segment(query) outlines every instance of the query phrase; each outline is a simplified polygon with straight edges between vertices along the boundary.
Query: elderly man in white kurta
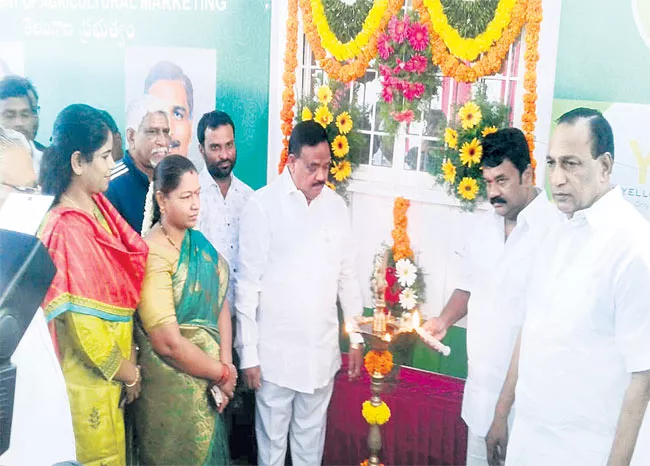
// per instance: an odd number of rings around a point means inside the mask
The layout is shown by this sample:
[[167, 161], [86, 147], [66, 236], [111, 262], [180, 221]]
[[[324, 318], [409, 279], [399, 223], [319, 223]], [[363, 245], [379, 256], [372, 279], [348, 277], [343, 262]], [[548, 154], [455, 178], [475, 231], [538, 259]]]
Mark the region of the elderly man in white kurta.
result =
[[[506, 461], [506, 465], [629, 465], [636, 443], [649, 442], [648, 438], [637, 438], [650, 395], [650, 226], [623, 197], [618, 187], [611, 188], [609, 182], [613, 161], [614, 147], [611, 126], [596, 110], [580, 108], [561, 116], [551, 141], [547, 162], [553, 198], [568, 218], [541, 244], [535, 265], [535, 277], [527, 298], [527, 314], [522, 333], [518, 365], [516, 356], [504, 392], [516, 377], [516, 414]], [[650, 465], [650, 458], [635, 458], [636, 464]]]
[[[293, 466], [314, 466], [322, 463], [327, 409], [332, 393], [334, 375], [341, 366], [337, 295], [347, 321], [362, 312], [361, 292], [355, 269], [348, 210], [342, 198], [324, 185], [330, 168], [330, 148], [325, 130], [312, 120], [295, 126], [290, 139], [288, 164], [283, 173], [269, 185], [253, 194], [243, 212], [240, 225], [240, 262], [236, 280], [237, 335], [235, 344], [246, 384], [256, 390], [256, 433], [258, 445], [258, 465], [284, 465], [289, 431]], [[358, 375], [361, 362], [360, 336], [354, 333], [350, 353], [350, 376]]]
[[442, 338], [449, 327], [467, 314], [468, 375], [463, 398], [462, 416], [468, 427], [467, 466], [488, 466], [488, 454], [485, 438], [493, 419], [496, 403], [508, 370], [516, 339], [524, 319], [524, 300], [530, 277], [531, 265], [530, 257], [551, 227], [560, 220], [560, 213], [549, 201], [545, 193], [534, 186], [529, 148], [524, 134], [516, 128], [506, 128], [484, 138], [482, 165], [489, 200], [493, 207], [490, 211], [475, 216], [471, 235], [458, 253], [462, 258], [462, 276], [452, 296], [439, 317], [431, 319], [424, 325], [435, 337]]

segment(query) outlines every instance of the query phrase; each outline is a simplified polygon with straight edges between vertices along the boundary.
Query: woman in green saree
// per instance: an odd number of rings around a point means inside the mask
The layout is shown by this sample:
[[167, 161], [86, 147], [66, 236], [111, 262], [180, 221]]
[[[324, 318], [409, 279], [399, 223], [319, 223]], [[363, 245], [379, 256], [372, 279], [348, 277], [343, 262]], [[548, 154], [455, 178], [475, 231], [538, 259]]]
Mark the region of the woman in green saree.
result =
[[232, 337], [230, 312], [225, 298], [229, 272], [228, 265], [201, 233], [192, 229], [198, 216], [200, 187], [196, 168], [186, 157], [168, 155], [156, 168], [154, 174], [153, 227], [145, 239], [150, 248], [135, 332], [136, 340], [140, 348], [139, 362], [142, 369], [142, 395], [135, 407], [137, 445], [141, 464], [173, 464], [216, 465], [229, 464], [228, 437], [221, 413], [233, 395], [237, 374], [232, 362]]

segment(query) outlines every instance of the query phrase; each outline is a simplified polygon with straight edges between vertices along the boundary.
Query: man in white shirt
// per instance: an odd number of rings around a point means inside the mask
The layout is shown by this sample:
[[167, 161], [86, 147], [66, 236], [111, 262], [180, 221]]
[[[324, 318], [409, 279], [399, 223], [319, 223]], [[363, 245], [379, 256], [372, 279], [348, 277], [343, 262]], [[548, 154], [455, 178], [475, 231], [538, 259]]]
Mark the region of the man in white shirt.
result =
[[241, 213], [253, 190], [235, 176], [232, 172], [237, 160], [234, 123], [227, 113], [216, 110], [203, 115], [198, 125], [199, 150], [205, 160], [205, 166], [199, 174], [201, 189], [201, 207], [197, 227], [227, 261], [230, 266], [231, 275], [227, 298], [232, 307], [234, 303], [234, 277], [238, 271], [239, 227]]
[[[649, 442], [650, 438], [637, 438], [650, 397], [650, 235], [650, 224], [623, 198], [619, 188], [609, 186], [614, 154], [614, 141], [611, 126], [599, 111], [579, 107], [560, 117], [550, 143], [547, 164], [553, 198], [566, 218], [539, 247], [534, 268], [534, 278], [527, 294], [527, 312], [520, 339], [497, 409], [506, 412], [516, 395], [516, 413], [505, 465], [629, 465], [636, 445]], [[650, 465], [650, 458], [633, 458], [636, 465]]]
[[[290, 137], [288, 166], [276, 180], [252, 195], [243, 212], [240, 227], [240, 262], [236, 280], [237, 345], [246, 384], [256, 390], [256, 433], [258, 445], [258, 465], [284, 465], [289, 431], [293, 466], [311, 466], [321, 464], [325, 437], [326, 414], [333, 388], [334, 377], [341, 364], [337, 307], [337, 295], [347, 321], [362, 313], [362, 300], [355, 267], [348, 208], [342, 198], [325, 186], [331, 161], [330, 147], [325, 129], [313, 120], [297, 124]], [[357, 377], [362, 359], [359, 334], [352, 334], [350, 356], [350, 377]]]
[[[20, 341], [11, 359], [17, 368], [13, 418], [9, 449], [0, 456], [0, 465], [47, 465], [76, 459], [75, 441], [69, 404], [64, 377], [54, 351], [53, 345], [42, 310], [38, 308], [31, 322]], [[35, 186], [36, 182], [27, 140], [17, 132], [0, 128], [0, 210], [6, 198], [12, 192], [23, 192]]]
[[515, 342], [524, 318], [523, 300], [530, 275], [530, 258], [539, 243], [555, 223], [559, 222], [559, 212], [548, 200], [544, 192], [535, 187], [532, 180], [533, 172], [528, 145], [524, 135], [518, 128], [506, 128], [485, 137], [482, 143], [483, 149], [482, 167], [488, 198], [494, 210], [478, 216], [463, 251], [459, 252], [462, 262], [462, 278], [439, 317], [430, 319], [424, 327], [440, 340], [451, 326], [467, 315], [468, 378], [466, 382], [461, 415], [469, 427], [468, 438], [467, 466], [488, 465], [488, 459], [485, 438], [493, 418], [494, 409], [509, 367]]

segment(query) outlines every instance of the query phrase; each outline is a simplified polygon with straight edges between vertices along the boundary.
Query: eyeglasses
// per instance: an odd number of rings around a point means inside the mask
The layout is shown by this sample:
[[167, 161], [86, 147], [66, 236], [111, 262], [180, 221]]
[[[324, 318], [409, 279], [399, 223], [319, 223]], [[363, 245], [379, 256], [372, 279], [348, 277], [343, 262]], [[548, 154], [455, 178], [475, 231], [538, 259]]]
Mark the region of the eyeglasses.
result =
[[19, 186], [7, 183], [1, 182], [0, 183], [0, 184], [11, 188], [21, 193], [28, 194], [39, 194], [41, 193], [41, 189], [37, 186], [38, 187]]

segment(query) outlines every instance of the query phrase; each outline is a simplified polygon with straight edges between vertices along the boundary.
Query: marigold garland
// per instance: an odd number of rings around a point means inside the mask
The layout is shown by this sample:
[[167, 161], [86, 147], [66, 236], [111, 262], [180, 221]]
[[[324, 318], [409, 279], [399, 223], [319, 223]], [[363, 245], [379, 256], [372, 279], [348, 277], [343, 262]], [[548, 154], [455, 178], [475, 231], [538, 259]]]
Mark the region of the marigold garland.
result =
[[526, 43], [526, 50], [524, 54], [525, 66], [524, 85], [525, 93], [523, 98], [524, 104], [524, 110], [522, 116], [522, 129], [529, 145], [531, 158], [531, 166], [533, 170], [533, 184], [535, 181], [535, 171], [537, 164], [534, 154], [535, 143], [534, 138], [535, 123], [537, 120], [536, 112], [537, 90], [537, 80], [536, 69], [539, 58], [539, 50], [538, 52], [540, 25], [543, 18], [542, 0], [528, 0], [528, 10], [525, 43]]
[[283, 103], [281, 114], [282, 125], [281, 126], [283, 137], [282, 141], [283, 147], [278, 168], [278, 173], [282, 173], [288, 159], [289, 149], [289, 139], [293, 126], [295, 99], [294, 85], [296, 80], [295, 73], [297, 66], [298, 17], [298, 0], [288, 0], [288, 13], [286, 25], [286, 31], [287, 39], [284, 60], [284, 72], [283, 76], [284, 90], [282, 95]]
[[413, 6], [417, 9], [420, 14], [421, 20], [428, 28], [431, 38], [433, 62], [440, 67], [443, 74], [461, 82], [473, 82], [482, 77], [492, 75], [499, 72], [510, 47], [519, 36], [527, 17], [527, 10], [528, 0], [517, 0], [511, 12], [510, 19], [501, 36], [480, 58], [472, 64], [467, 63], [449, 51], [442, 37], [435, 31], [428, 9], [424, 4], [424, 0], [414, 0]]
[[365, 20], [361, 31], [351, 40], [345, 43], [341, 43], [329, 26], [324, 6], [321, 0], [310, 0], [312, 16], [317, 28], [323, 48], [340, 61], [349, 60], [358, 57], [367, 45], [371, 37], [375, 35], [381, 23], [381, 19], [385, 15], [389, 5], [389, 0], [379, 0], [375, 1]]
[[392, 250], [395, 263], [401, 259], [409, 259], [413, 260], [414, 254], [410, 246], [410, 241], [407, 230], [408, 223], [407, 216], [407, 212], [410, 205], [410, 201], [401, 197], [400, 197], [395, 200], [393, 212], [394, 224], [394, 228], [392, 232], [393, 244]]
[[384, 31], [390, 19], [401, 9], [405, 0], [388, 0], [388, 6], [384, 14], [381, 18], [380, 23], [373, 35], [369, 36], [367, 44], [355, 57], [346, 63], [342, 63], [334, 57], [328, 57], [320, 37], [317, 26], [314, 20], [311, 3], [312, 0], [300, 0], [300, 8], [303, 14], [303, 22], [305, 34], [316, 59], [319, 63], [320, 67], [326, 72], [328, 76], [335, 80], [346, 83], [359, 78], [365, 74], [369, 63], [377, 55], [377, 41], [380, 33]]
[[364, 366], [370, 375], [377, 373], [383, 376], [387, 375], [393, 369], [393, 355], [388, 351], [380, 351], [371, 350], [366, 355], [364, 359]]
[[[369, 459], [364, 460], [361, 464], [360, 462], [360, 466], [370, 466], [369, 463]], [[381, 462], [379, 466], [386, 466], [382, 463]]]
[[378, 425], [380, 426], [388, 422], [391, 416], [391, 412], [389, 408], [386, 403], [382, 401], [379, 406], [375, 406], [369, 401], [364, 401], [362, 408], [362, 414], [367, 423], [373, 425]]
[[452, 27], [449, 23], [440, 0], [423, 0], [424, 5], [427, 9], [431, 20], [431, 26], [436, 33], [440, 36], [446, 46], [453, 55], [461, 59], [471, 61], [475, 60], [480, 54], [488, 51], [494, 42], [498, 41], [501, 37], [504, 30], [510, 22], [514, 7], [517, 0], [500, 0], [495, 11], [494, 16], [483, 32], [473, 38], [464, 38], [459, 34], [458, 30]]

